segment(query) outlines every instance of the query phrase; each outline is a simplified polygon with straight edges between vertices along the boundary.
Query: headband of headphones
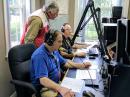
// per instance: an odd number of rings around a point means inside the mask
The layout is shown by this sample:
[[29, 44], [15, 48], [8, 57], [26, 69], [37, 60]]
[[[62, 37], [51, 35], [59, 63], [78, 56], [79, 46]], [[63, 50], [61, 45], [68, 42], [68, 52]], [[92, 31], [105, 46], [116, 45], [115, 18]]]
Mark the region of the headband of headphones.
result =
[[52, 46], [55, 40], [56, 40], [57, 34], [56, 32], [60, 32], [57, 30], [52, 29], [48, 31], [49, 32], [45, 34], [45, 41], [48, 45]]
[[65, 27], [64, 29], [65, 25], [69, 25], [69, 23], [64, 23], [61, 28], [61, 32], [64, 32], [65, 31]]

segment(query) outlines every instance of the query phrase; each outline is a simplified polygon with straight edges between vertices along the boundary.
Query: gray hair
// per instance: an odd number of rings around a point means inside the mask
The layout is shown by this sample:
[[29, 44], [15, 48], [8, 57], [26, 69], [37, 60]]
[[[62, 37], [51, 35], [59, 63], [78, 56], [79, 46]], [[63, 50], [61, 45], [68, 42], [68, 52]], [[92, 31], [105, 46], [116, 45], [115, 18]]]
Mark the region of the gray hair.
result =
[[48, 11], [53, 10], [51, 9], [55, 9], [58, 13], [59, 10], [59, 7], [57, 3], [53, 1], [54, 2], [52, 2], [49, 4], [45, 6], [45, 10]]

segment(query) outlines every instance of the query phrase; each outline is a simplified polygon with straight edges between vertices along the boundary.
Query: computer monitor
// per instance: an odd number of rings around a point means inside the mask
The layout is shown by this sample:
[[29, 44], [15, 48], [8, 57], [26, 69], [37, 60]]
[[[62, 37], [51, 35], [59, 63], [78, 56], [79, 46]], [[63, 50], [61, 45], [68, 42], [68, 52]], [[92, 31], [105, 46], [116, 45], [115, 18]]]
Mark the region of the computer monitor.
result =
[[129, 56], [130, 56], [130, 20], [127, 20], [127, 31], [126, 44], [126, 50]]
[[122, 15], [122, 6], [113, 6], [112, 9], [112, 18], [116, 18], [120, 19]]
[[127, 54], [129, 50], [128, 47], [129, 49], [128, 42], [129, 44], [128, 37], [128, 33], [129, 35], [128, 31], [129, 27], [128, 29], [128, 20], [126, 19], [119, 19], [117, 23], [117, 36], [116, 43], [117, 41], [116, 52], [116, 61], [121, 63], [128, 64], [129, 64], [129, 61], [128, 54]]
[[103, 27], [103, 33], [104, 39], [107, 43], [107, 45], [108, 45], [116, 41], [116, 36], [117, 28], [117, 24], [115, 23], [102, 23]]

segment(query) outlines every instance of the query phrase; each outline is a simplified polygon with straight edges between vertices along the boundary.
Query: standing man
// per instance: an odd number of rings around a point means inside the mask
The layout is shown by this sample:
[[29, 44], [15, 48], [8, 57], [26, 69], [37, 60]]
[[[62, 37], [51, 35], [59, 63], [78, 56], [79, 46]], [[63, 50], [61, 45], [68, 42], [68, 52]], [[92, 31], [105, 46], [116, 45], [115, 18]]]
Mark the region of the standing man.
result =
[[54, 2], [51, 3], [47, 6], [43, 6], [43, 8], [37, 10], [32, 13], [28, 18], [25, 24], [24, 32], [23, 32], [20, 42], [20, 44], [30, 43], [30, 42], [35, 44], [36, 47], [39, 47], [44, 41], [45, 32], [46, 34], [49, 30], [49, 19], [54, 20], [58, 15], [59, 9], [58, 5]]
[[37, 49], [36, 50], [32, 55], [31, 60], [31, 75], [32, 83], [36, 88], [36, 89], [40, 91], [42, 87], [47, 88], [50, 90], [50, 92], [48, 91], [43, 92], [43, 96], [41, 97], [57, 97], [53, 95], [56, 94], [51, 92], [51, 91], [56, 92], [60, 93], [62, 96], [63, 97], [74, 97], [74, 92], [73, 92], [67, 88], [63, 87], [58, 84], [60, 80], [61, 74], [60, 69], [61, 67], [72, 68], [77, 68], [81, 69], [88, 68], [91, 64], [89, 62], [81, 63], [76, 63], [70, 60], [67, 60], [62, 57], [59, 53], [58, 50], [59, 48], [62, 44], [62, 33], [57, 30], [49, 30], [49, 31], [45, 36], [45, 40], [44, 44], [43, 44]]

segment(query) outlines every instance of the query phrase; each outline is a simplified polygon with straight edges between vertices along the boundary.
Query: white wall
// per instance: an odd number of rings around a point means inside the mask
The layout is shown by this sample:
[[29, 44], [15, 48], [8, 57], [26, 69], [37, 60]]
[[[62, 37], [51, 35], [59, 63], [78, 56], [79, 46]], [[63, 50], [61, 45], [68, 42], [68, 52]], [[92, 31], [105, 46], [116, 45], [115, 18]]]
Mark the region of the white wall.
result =
[[123, 3], [123, 5], [122, 16], [128, 18], [128, 12], [129, 4], [130, 0], [124, 0]]
[[128, 13], [128, 19], [130, 19], [130, 0], [128, 0], [129, 2]]
[[4, 0], [0, 0], [0, 10], [1, 8], [0, 17], [0, 97], [9, 97], [14, 90], [12, 85], [10, 83], [11, 75], [9, 70], [9, 66], [7, 61], [5, 57], [6, 55], [6, 49], [5, 44], [6, 44], [5, 40], [5, 36], [4, 23], [4, 19], [3, 14], [4, 16], [3, 12], [4, 14], [3, 1]]

